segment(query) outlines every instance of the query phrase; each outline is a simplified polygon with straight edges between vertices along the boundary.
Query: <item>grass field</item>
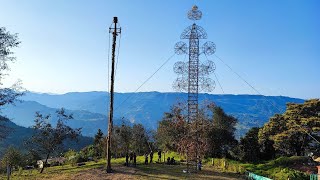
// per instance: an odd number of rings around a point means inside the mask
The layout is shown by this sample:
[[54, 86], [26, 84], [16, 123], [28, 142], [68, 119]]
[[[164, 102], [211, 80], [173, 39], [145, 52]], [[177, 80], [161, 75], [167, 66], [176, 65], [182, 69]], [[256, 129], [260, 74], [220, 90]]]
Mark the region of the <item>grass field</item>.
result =
[[[240, 179], [244, 179], [243, 176], [238, 173], [233, 173], [223, 172], [217, 169], [210, 165], [205, 165], [201, 171], [188, 173], [183, 173], [183, 169], [187, 169], [186, 165], [170, 165], [159, 163], [154, 163], [146, 165], [143, 164], [144, 160], [143, 156], [139, 156], [137, 159], [137, 167], [128, 167], [124, 166], [125, 158], [112, 159], [112, 168], [115, 172], [109, 174], [105, 173], [105, 166], [106, 162], [105, 160], [101, 160], [97, 162], [88, 162], [82, 166], [75, 166], [69, 165], [50, 167], [46, 168], [41, 175], [37, 169], [31, 170], [26, 170], [14, 171], [11, 178], [12, 180], [19, 179], [33, 180], [36, 179], [56, 179], [60, 180], [69, 179], [85, 180], [89, 179], [93, 180], [98, 179], [219, 179], [226, 180], [228, 179], [233, 180]], [[171, 153], [173, 154], [169, 154], [170, 157], [175, 156], [176, 160], [180, 160], [177, 154]], [[0, 175], [0, 179], [4, 179], [6, 178], [4, 174]], [[159, 159], [155, 153], [154, 160]]]
[[[187, 169], [186, 165], [182, 164], [178, 165], [168, 165], [166, 164], [153, 162], [152, 164], [144, 165], [144, 156], [137, 156], [137, 167], [128, 167], [124, 166], [125, 158], [112, 159], [112, 168], [115, 172], [108, 174], [105, 172], [106, 160], [102, 159], [96, 162], [93, 161], [89, 162], [82, 166], [77, 166], [67, 165], [51, 167], [46, 168], [41, 175], [37, 169], [31, 170], [26, 170], [14, 171], [11, 179], [31, 180], [38, 179], [56, 179], [60, 180], [69, 179], [79, 180], [118, 179], [215, 179], [228, 180], [245, 179], [244, 176], [245, 171], [249, 171], [261, 175], [275, 179], [296, 179], [300, 180], [304, 179], [308, 179], [308, 175], [299, 171], [289, 168], [307, 161], [305, 157], [283, 157], [267, 162], [260, 164], [247, 164], [225, 159], [212, 159], [207, 159], [203, 161], [203, 167], [202, 171], [195, 172], [195, 167], [190, 167], [191, 173], [183, 173], [183, 170]], [[166, 157], [174, 157], [177, 161], [181, 160], [179, 154], [173, 153], [166, 153]], [[1, 173], [0, 179], [6, 179], [5, 175]], [[153, 160], [157, 161], [158, 157], [156, 153]]]

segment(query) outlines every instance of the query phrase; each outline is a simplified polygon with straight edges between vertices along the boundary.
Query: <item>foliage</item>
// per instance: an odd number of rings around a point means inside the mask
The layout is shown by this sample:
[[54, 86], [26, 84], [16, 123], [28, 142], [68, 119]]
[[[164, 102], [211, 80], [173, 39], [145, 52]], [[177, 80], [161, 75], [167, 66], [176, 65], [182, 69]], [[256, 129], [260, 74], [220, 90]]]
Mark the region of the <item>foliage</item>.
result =
[[[12, 130], [11, 128], [5, 125], [9, 120], [9, 119], [0, 115], [0, 140], [1, 140], [7, 137], [8, 133]], [[1, 152], [0, 154], [1, 156]]]
[[40, 154], [46, 155], [45, 162], [41, 172], [43, 172], [44, 168], [47, 163], [47, 159], [48, 159], [50, 154], [57, 153], [62, 147], [64, 141], [68, 139], [75, 140], [80, 134], [80, 129], [73, 129], [66, 125], [66, 121], [72, 119], [72, 115], [67, 115], [63, 108], [56, 112], [58, 117], [57, 123], [54, 128], [49, 122], [50, 115], [44, 116], [38, 112], [36, 114], [35, 124], [33, 128], [35, 129], [35, 133], [31, 139], [28, 143], [31, 152], [37, 151]]
[[22, 155], [19, 150], [15, 149], [14, 147], [10, 146], [6, 151], [6, 152], [3, 157], [2, 160], [2, 164], [6, 166], [7, 165], [11, 167], [16, 166], [21, 164], [22, 156]]
[[96, 157], [96, 150], [94, 145], [91, 145], [87, 146], [80, 151], [79, 153], [83, 159], [88, 160], [89, 157], [94, 158], [92, 157]]
[[143, 125], [141, 124], [134, 124], [132, 128], [132, 132], [131, 147], [132, 150], [137, 153], [140, 154], [146, 153], [152, 151], [149, 146], [150, 144], [149, 140], [150, 140], [146, 131]]
[[[112, 137], [111, 144], [111, 150], [112, 156], [116, 158], [120, 157], [124, 157], [127, 153], [134, 152], [138, 155], [141, 155], [147, 152], [153, 151], [150, 148], [151, 138], [148, 134], [143, 125], [139, 124], [134, 124], [132, 127], [124, 122], [123, 121], [122, 125], [113, 127]], [[103, 143], [102, 147], [106, 147], [106, 138], [103, 138]], [[103, 148], [103, 150], [106, 151], [106, 148]]]
[[[259, 140], [261, 144], [268, 140], [273, 141], [273, 145], [275, 149], [279, 151], [283, 154], [290, 155], [302, 155], [309, 151], [315, 151], [319, 148], [320, 114], [320, 99], [312, 99], [306, 101], [302, 104], [297, 104], [291, 103], [287, 104], [287, 110], [282, 115], [278, 114], [271, 118], [263, 127], [259, 132]], [[317, 139], [318, 143], [314, 140]]]
[[226, 156], [231, 148], [237, 144], [237, 142], [234, 136], [235, 128], [237, 121], [237, 119], [231, 116], [225, 114], [223, 110], [219, 107], [215, 107], [213, 103], [211, 103], [200, 109], [197, 117], [194, 121], [187, 122], [186, 108], [179, 104], [172, 107], [170, 112], [165, 113], [163, 118], [159, 123], [156, 136], [157, 144], [161, 149], [166, 150], [176, 151], [182, 154], [187, 155], [189, 159], [195, 160], [195, 158], [207, 156], [218, 157]]
[[75, 160], [78, 153], [72, 149], [69, 149], [68, 151], [64, 153], [64, 157], [66, 158], [66, 163], [69, 164], [75, 164]]
[[[12, 49], [16, 47], [20, 44], [17, 34], [12, 34], [5, 29], [7, 28], [1, 27], [0, 28], [0, 86], [4, 85], [3, 84], [2, 79], [3, 81], [5, 75], [7, 75], [6, 72], [10, 70], [8, 62], [12, 62], [16, 59], [13, 55]], [[0, 87], [0, 107], [5, 105], [14, 103], [14, 102], [17, 98], [23, 94], [24, 93], [20, 92], [21, 88], [21, 83], [22, 82], [18, 81], [10, 87]], [[5, 138], [7, 136], [9, 129], [6, 127], [0, 124], [0, 140]], [[2, 121], [7, 120], [1, 116], [0, 117], [0, 121]]]
[[103, 131], [102, 133], [101, 129], [98, 129], [97, 133], [94, 138], [94, 142], [93, 144], [95, 148], [95, 155], [93, 156], [101, 157], [103, 153], [102, 154], [103, 150]]
[[258, 138], [259, 128], [251, 128], [244, 137], [240, 139], [239, 147], [240, 149], [240, 159], [243, 161], [252, 162], [256, 162], [260, 160], [261, 154], [261, 150], [260, 145], [258, 141]]
[[233, 146], [237, 145], [237, 140], [236, 140], [234, 135], [235, 131], [235, 127], [237, 123], [237, 119], [232, 116], [228, 115], [224, 112], [222, 108], [218, 107], [211, 107], [210, 110], [212, 111], [213, 115], [212, 123], [212, 127], [209, 132], [208, 138], [210, 139], [210, 149], [209, 154], [213, 157], [226, 157], [226, 156]]
[[177, 150], [177, 145], [182, 138], [183, 140], [183, 137], [186, 131], [186, 117], [182, 115], [182, 111], [181, 107], [177, 106], [173, 106], [171, 109], [171, 112], [164, 113], [164, 117], [163, 118], [159, 123], [159, 125], [157, 131], [156, 138], [158, 146], [163, 150], [170, 150], [172, 151]]
[[247, 171], [254, 173], [261, 176], [268, 177], [274, 179], [290, 179], [295, 180], [308, 179], [309, 175], [303, 172], [298, 171], [292, 168], [293, 166], [305, 163], [309, 160], [305, 157], [291, 156], [293, 157], [281, 157], [275, 160], [273, 160], [263, 163], [259, 164], [241, 163], [241, 162], [228, 159], [224, 159], [214, 158], [211, 160], [207, 159], [207, 165], [213, 165], [214, 168], [220, 170], [224, 172], [228, 172], [243, 173]]
[[9, 172], [7, 172], [8, 176], [8, 180], [10, 177], [12, 168], [16, 166], [17, 166], [21, 165], [22, 157], [21, 152], [16, 149], [13, 147], [9, 147], [6, 151], [6, 152], [3, 158], [2, 159], [2, 164], [5, 168], [7, 165]]
[[120, 156], [124, 156], [129, 150], [132, 138], [132, 128], [128, 125], [124, 123], [120, 126], [115, 126], [113, 131], [112, 138], [112, 142], [115, 142], [112, 147], [112, 151], [116, 154], [117, 157], [117, 153]]

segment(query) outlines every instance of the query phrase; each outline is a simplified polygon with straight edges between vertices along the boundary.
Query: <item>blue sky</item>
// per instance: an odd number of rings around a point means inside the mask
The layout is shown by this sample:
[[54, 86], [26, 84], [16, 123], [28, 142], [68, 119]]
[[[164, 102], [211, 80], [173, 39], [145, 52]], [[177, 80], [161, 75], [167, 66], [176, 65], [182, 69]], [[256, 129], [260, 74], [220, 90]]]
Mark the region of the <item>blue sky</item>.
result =
[[[6, 27], [9, 31], [18, 33], [22, 42], [20, 47], [15, 50], [18, 61], [11, 65], [12, 70], [6, 80], [7, 86], [18, 79], [22, 80], [25, 88], [30, 91], [60, 93], [75, 91], [107, 91], [107, 69], [109, 35], [108, 30], [114, 16], [118, 16], [122, 30], [119, 61], [115, 88], [117, 92], [133, 92], [168, 58], [174, 53], [174, 47], [184, 29], [193, 23], [185, 17], [187, 12], [196, 3], [203, 14], [202, 19], [196, 23], [205, 28], [208, 35], [207, 41], [213, 41], [217, 47], [216, 55], [219, 57], [264, 95], [280, 95], [303, 98], [320, 98], [319, 70], [320, 64], [320, 20], [320, 1], [314, 0], [272, 0], [247, 0], [243, 1], [229, 0], [220, 1], [210, 0], [186, 0], [182, 1], [164, 0], [116, 0], [112, 1], [84, 0], [27, 0], [0, 0], [1, 5], [0, 18], [0, 26]], [[208, 57], [216, 63], [216, 73], [226, 94], [255, 94], [255, 92], [226, 67], [220, 60], [213, 56]], [[138, 91], [157, 91], [166, 92], [173, 91], [172, 84], [177, 76], [173, 71], [173, 65], [176, 61], [183, 60], [183, 56], [176, 55], [148, 82]], [[212, 94], [223, 94], [218, 85]], [[205, 56], [200, 58], [205, 61]]]

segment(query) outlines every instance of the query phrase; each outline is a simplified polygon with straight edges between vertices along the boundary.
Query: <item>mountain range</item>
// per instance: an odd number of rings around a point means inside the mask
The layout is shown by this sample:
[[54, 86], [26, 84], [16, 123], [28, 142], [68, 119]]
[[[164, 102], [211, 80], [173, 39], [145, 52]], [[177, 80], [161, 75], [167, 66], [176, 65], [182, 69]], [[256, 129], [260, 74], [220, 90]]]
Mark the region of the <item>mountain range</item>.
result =
[[[67, 123], [72, 127], [77, 128], [82, 127], [82, 135], [93, 137], [99, 128], [105, 133], [107, 128], [107, 120], [109, 101], [109, 93], [105, 92], [94, 92], [72, 92], [64, 94], [52, 94], [28, 92], [22, 97], [20, 102], [16, 102], [15, 105], [7, 105], [1, 109], [1, 113], [7, 117], [13, 122], [19, 126], [28, 127], [32, 126], [34, 123], [35, 112], [52, 115], [51, 121], [54, 123], [56, 120], [53, 115], [57, 109], [64, 107], [68, 113], [73, 114], [74, 118]], [[286, 107], [286, 103], [294, 102], [295, 103], [303, 103], [304, 99], [293, 98], [282, 96], [241, 95], [227, 95], [199, 94], [199, 104], [211, 101], [218, 106], [222, 107], [226, 113], [235, 116], [239, 121], [237, 128], [237, 137], [242, 136], [246, 131], [252, 127], [262, 126], [270, 117], [277, 113], [283, 113]], [[120, 124], [124, 121], [131, 123], [141, 123], [148, 129], [156, 129], [159, 120], [161, 120], [164, 112], [168, 112], [172, 106], [178, 102], [186, 102], [187, 98], [187, 93], [171, 93], [149, 92], [138, 92], [136, 93], [115, 93], [114, 102], [114, 124]]]

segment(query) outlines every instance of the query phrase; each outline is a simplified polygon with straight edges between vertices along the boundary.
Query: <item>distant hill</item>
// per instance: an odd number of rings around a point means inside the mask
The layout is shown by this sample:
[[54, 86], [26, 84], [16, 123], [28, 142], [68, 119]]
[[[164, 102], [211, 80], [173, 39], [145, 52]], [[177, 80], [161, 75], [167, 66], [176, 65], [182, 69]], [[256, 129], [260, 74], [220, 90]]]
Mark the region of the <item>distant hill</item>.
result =
[[[108, 106], [109, 106], [109, 94], [106, 92], [75, 92], [58, 95], [34, 93], [30, 92], [21, 98], [25, 101], [14, 106], [8, 106], [1, 111], [13, 120], [12, 121], [20, 125], [27, 126], [33, 125], [34, 113], [37, 111], [53, 114], [56, 108], [64, 107], [74, 114], [75, 119], [69, 124], [74, 127], [84, 127], [83, 135], [93, 136], [99, 128], [106, 130]], [[199, 94], [199, 102], [208, 101], [212, 101], [217, 105], [222, 107], [226, 113], [233, 115], [239, 119], [238, 130], [239, 136], [244, 134], [250, 127], [261, 126], [272, 116], [276, 113], [281, 113], [285, 111], [286, 103], [290, 102], [303, 103], [303, 99], [292, 98], [281, 96], [240, 95], [225, 95]], [[115, 93], [115, 106], [114, 104], [115, 123], [119, 125], [124, 118], [132, 123], [141, 123], [149, 129], [157, 129], [157, 123], [162, 117], [164, 112], [168, 112], [173, 104], [183, 101], [186, 102], [187, 98], [187, 93], [171, 93], [149, 92], [140, 92], [136, 93]]]
[[[20, 149], [21, 150], [25, 150], [24, 146], [23, 145], [25, 141], [25, 140], [30, 139], [33, 134], [34, 129], [30, 128], [26, 128], [21, 126], [19, 126], [12, 122], [8, 120], [3, 122], [4, 118], [0, 116], [1, 120], [0, 125], [6, 126], [9, 131], [8, 135], [5, 139], [1, 140], [0, 141], [0, 157], [7, 147], [12, 146], [13, 146]], [[79, 150], [88, 145], [93, 143], [93, 138], [81, 136], [80, 135], [78, 143], [74, 142], [68, 142], [64, 147], [66, 150], [71, 149]]]
[[[35, 112], [39, 112], [45, 115], [50, 114], [51, 116], [51, 123], [55, 124], [57, 119], [56, 120], [55, 112], [59, 109], [55, 108], [51, 108], [34, 101], [24, 101], [20, 102], [16, 102], [15, 105], [11, 105], [7, 106], [0, 111], [13, 122], [17, 124], [24, 127], [30, 127], [34, 125]], [[102, 129], [106, 131], [107, 125], [106, 120], [106, 116], [96, 113], [89, 112], [84, 110], [67, 110], [65, 111], [69, 114], [73, 114], [73, 118], [66, 123], [73, 128], [82, 128], [82, 134], [85, 136], [94, 136], [98, 128]]]

